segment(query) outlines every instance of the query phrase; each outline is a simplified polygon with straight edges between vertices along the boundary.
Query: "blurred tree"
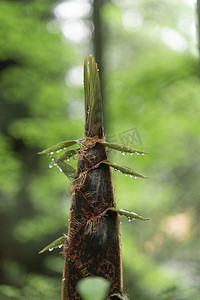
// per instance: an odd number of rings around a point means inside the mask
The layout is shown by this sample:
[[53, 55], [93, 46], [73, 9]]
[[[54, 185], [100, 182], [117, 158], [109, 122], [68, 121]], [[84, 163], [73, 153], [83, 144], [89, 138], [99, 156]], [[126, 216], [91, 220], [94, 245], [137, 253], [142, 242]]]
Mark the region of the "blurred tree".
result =
[[[57, 270], [49, 268], [45, 256], [38, 256], [38, 251], [49, 237], [54, 237], [59, 230], [64, 231], [65, 215], [61, 219], [55, 215], [61, 215], [62, 205], [58, 208], [54, 200], [62, 199], [63, 193], [59, 187], [60, 181], [54, 187], [54, 191], [48, 191], [47, 182], [55, 181], [52, 176], [41, 170], [41, 163], [38, 159], [37, 151], [57, 138], [64, 138], [65, 134], [63, 123], [67, 117], [67, 104], [61, 95], [66, 91], [63, 80], [67, 68], [74, 63], [72, 56], [72, 49], [63, 45], [59, 36], [49, 32], [52, 26], [52, 6], [55, 2], [38, 1], [0, 1], [1, 26], [0, 33], [0, 122], [1, 127], [0, 140], [1, 163], [0, 186], [0, 200], [1, 214], [0, 219], [2, 231], [0, 248], [1, 262], [0, 280], [3, 285], [0, 288], [0, 298], [4, 299], [32, 297], [30, 289], [34, 290], [35, 295], [34, 299], [46, 297], [51, 300], [60, 296], [59, 281], [50, 277], [41, 279], [41, 275], [32, 275], [33, 272], [45, 274], [49, 276], [54, 275], [63, 268]], [[44, 291], [46, 283], [47, 287], [52, 280], [52, 285], [48, 289], [49, 294]], [[22, 289], [23, 292], [16, 292], [16, 287]], [[40, 289], [38, 282], [42, 285], [44, 289]], [[58, 122], [51, 121], [58, 118]]]

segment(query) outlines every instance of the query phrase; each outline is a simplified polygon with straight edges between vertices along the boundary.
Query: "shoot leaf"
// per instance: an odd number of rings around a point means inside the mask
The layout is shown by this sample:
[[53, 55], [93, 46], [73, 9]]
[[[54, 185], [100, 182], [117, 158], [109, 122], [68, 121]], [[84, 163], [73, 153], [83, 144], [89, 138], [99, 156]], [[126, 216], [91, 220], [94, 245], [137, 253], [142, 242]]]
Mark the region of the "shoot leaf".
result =
[[79, 141], [73, 140], [69, 140], [71, 141], [67, 141], [61, 142], [51, 147], [40, 152], [37, 153], [40, 154], [46, 154], [57, 151], [61, 150], [65, 148], [67, 148], [77, 143]]
[[122, 216], [126, 216], [129, 220], [133, 220], [137, 219], [145, 221], [150, 219], [146, 218], [145, 218], [131, 211], [126, 210], [122, 209], [118, 209], [114, 207], [111, 207], [105, 210], [107, 211], [103, 212], [106, 213], [108, 211], [112, 211], [117, 213], [121, 215]]
[[116, 164], [117, 163], [112, 163], [107, 160], [105, 160], [101, 162], [110, 166], [116, 170], [118, 170], [124, 174], [131, 175], [133, 176], [147, 179], [149, 177], [147, 177], [142, 174], [137, 172], [130, 168], [120, 165]]
[[101, 144], [112, 149], [126, 153], [126, 152], [130, 153], [143, 154], [147, 154], [149, 153], [143, 150], [134, 149], [134, 148], [120, 144], [105, 142], [107, 141], [98, 141], [98, 143], [102, 143]]
[[64, 234], [63, 236], [55, 240], [51, 243], [42, 249], [39, 253], [40, 254], [48, 250], [51, 251], [56, 248], [60, 248], [62, 247], [64, 243], [66, 238], [67, 238]]

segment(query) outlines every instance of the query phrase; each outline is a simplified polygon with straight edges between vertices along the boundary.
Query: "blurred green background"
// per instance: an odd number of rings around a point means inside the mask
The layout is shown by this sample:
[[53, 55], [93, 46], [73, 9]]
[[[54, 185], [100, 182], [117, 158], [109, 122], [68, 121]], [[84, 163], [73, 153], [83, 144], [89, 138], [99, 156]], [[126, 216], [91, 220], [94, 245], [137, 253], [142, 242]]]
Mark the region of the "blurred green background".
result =
[[199, 196], [200, 192], [199, 177], [200, 165], [199, 146], [200, 92], [196, 1], [188, 0], [134, 0], [90, 1], [77, 0], [60, 3], [42, 0], [22, 1], [1, 0], [0, 5], [0, 153], [0, 215], [1, 231], [0, 254], [0, 299], [60, 299], [63, 262], [61, 249], [39, 255], [39, 251], [49, 243], [66, 232], [71, 198], [69, 181], [55, 168], [48, 169], [49, 158], [36, 153], [61, 141], [82, 138], [84, 129], [83, 61], [89, 53], [95, 54], [99, 63], [103, 87], [105, 131], [107, 140], [124, 144], [150, 152], [147, 156], [133, 155], [110, 152], [110, 160], [129, 166], [151, 178], [147, 180], [129, 178], [117, 172], [112, 173], [117, 207], [131, 210], [151, 220], [147, 222], [134, 221], [129, 223], [125, 218], [120, 218], [124, 279], [124, 290], [131, 299], [143, 300], [180, 299], [200, 299], [200, 251]]

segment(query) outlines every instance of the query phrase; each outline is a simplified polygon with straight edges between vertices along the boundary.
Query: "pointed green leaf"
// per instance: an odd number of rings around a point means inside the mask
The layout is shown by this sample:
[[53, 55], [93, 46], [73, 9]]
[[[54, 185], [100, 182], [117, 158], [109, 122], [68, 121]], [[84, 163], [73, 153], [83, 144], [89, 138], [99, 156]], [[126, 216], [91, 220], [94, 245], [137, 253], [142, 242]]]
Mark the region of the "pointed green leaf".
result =
[[67, 151], [62, 155], [59, 157], [59, 160], [63, 161], [66, 160], [71, 159], [69, 158], [77, 154], [80, 149], [81, 148], [77, 149], [74, 149]]
[[57, 166], [59, 169], [59, 170], [63, 172], [70, 181], [74, 181], [75, 180], [76, 170], [68, 164], [64, 162], [59, 159], [57, 159], [56, 162]]
[[146, 218], [145, 218], [131, 211], [126, 210], [122, 209], [118, 209], [114, 207], [109, 207], [111, 208], [106, 209], [106, 211], [104, 212], [111, 211], [115, 212], [121, 215], [122, 216], [126, 216], [129, 220], [133, 220], [137, 219], [145, 221], [150, 219]]
[[98, 136], [96, 137], [102, 138], [103, 134], [103, 130], [102, 126], [103, 122], [102, 117], [102, 101], [101, 94], [100, 83], [97, 65], [93, 56], [89, 56], [89, 63], [86, 58], [84, 62], [84, 80], [85, 102], [85, 135], [89, 137], [93, 137]]
[[[129, 300], [129, 299], [126, 294], [125, 296], [123, 293], [123, 295], [119, 293], [115, 293], [117, 294], [112, 294], [110, 297], [117, 297], [121, 300]], [[110, 299], [111, 298], [109, 298], [109, 299]]]
[[39, 253], [40, 254], [48, 250], [51, 251], [56, 248], [61, 248], [63, 246], [64, 242], [67, 237], [64, 235], [63, 236], [57, 239], [42, 249]]
[[85, 58], [84, 65], [84, 87], [85, 103], [85, 127], [88, 127], [87, 120], [88, 119], [87, 116], [89, 111], [90, 101], [90, 85], [89, 80], [88, 63], [87, 58]]
[[40, 152], [37, 153], [39, 154], [45, 154], [61, 150], [69, 147], [79, 142], [75, 140], [69, 140], [71, 141], [67, 141], [61, 142], [51, 147]]
[[49, 154], [49, 155], [52, 159], [52, 161], [51, 165], [53, 165], [57, 166], [60, 171], [64, 173], [69, 180], [73, 182], [75, 179], [76, 174], [76, 170], [71, 166], [63, 161], [59, 159], [58, 159], [50, 153]]
[[117, 163], [112, 163], [106, 160], [101, 162], [110, 166], [116, 170], [118, 170], [124, 174], [130, 175], [131, 176], [143, 178], [147, 179], [149, 177], [147, 177], [142, 174], [135, 171], [130, 168], [116, 164]]
[[130, 153], [141, 154], [147, 154], [149, 153], [143, 150], [134, 149], [134, 148], [120, 144], [105, 142], [107, 141], [98, 141], [98, 143], [102, 143], [101, 144], [112, 149], [126, 153], [126, 152]]

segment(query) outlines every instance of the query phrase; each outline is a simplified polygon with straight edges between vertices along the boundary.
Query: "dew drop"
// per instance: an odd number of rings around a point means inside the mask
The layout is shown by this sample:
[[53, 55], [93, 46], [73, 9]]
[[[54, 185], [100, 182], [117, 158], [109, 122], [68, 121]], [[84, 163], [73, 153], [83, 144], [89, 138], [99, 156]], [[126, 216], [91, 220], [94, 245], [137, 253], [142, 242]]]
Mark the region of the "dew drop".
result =
[[49, 164], [49, 168], [52, 168], [54, 166], [51, 164]]
[[138, 155], [139, 155], [138, 151], [137, 154]]
[[58, 168], [60, 172], [63, 172], [61, 168], [57, 165], [57, 169]]
[[121, 220], [120, 222], [120, 226], [122, 224]]
[[131, 222], [133, 220], [129, 217], [128, 216], [128, 221]]
[[64, 281], [67, 279], [65, 278], [61, 279]]
[[134, 179], [137, 179], [137, 176], [134, 176]]
[[144, 153], [141, 154], [144, 156]]
[[62, 244], [58, 246], [58, 248], [62, 248], [63, 245]]
[[133, 153], [130, 153], [130, 155], [133, 155]]
[[134, 175], [130, 175], [130, 178], [134, 177], [132, 176]]
[[122, 155], [125, 156], [126, 154], [126, 152], [122, 152]]
[[125, 176], [128, 176], [128, 174], [125, 174]]
[[53, 251], [53, 248], [49, 248], [49, 251]]
[[67, 161], [70, 161], [70, 158], [67, 158]]
[[53, 153], [55, 152], [50, 152], [51, 155], [55, 154]]

